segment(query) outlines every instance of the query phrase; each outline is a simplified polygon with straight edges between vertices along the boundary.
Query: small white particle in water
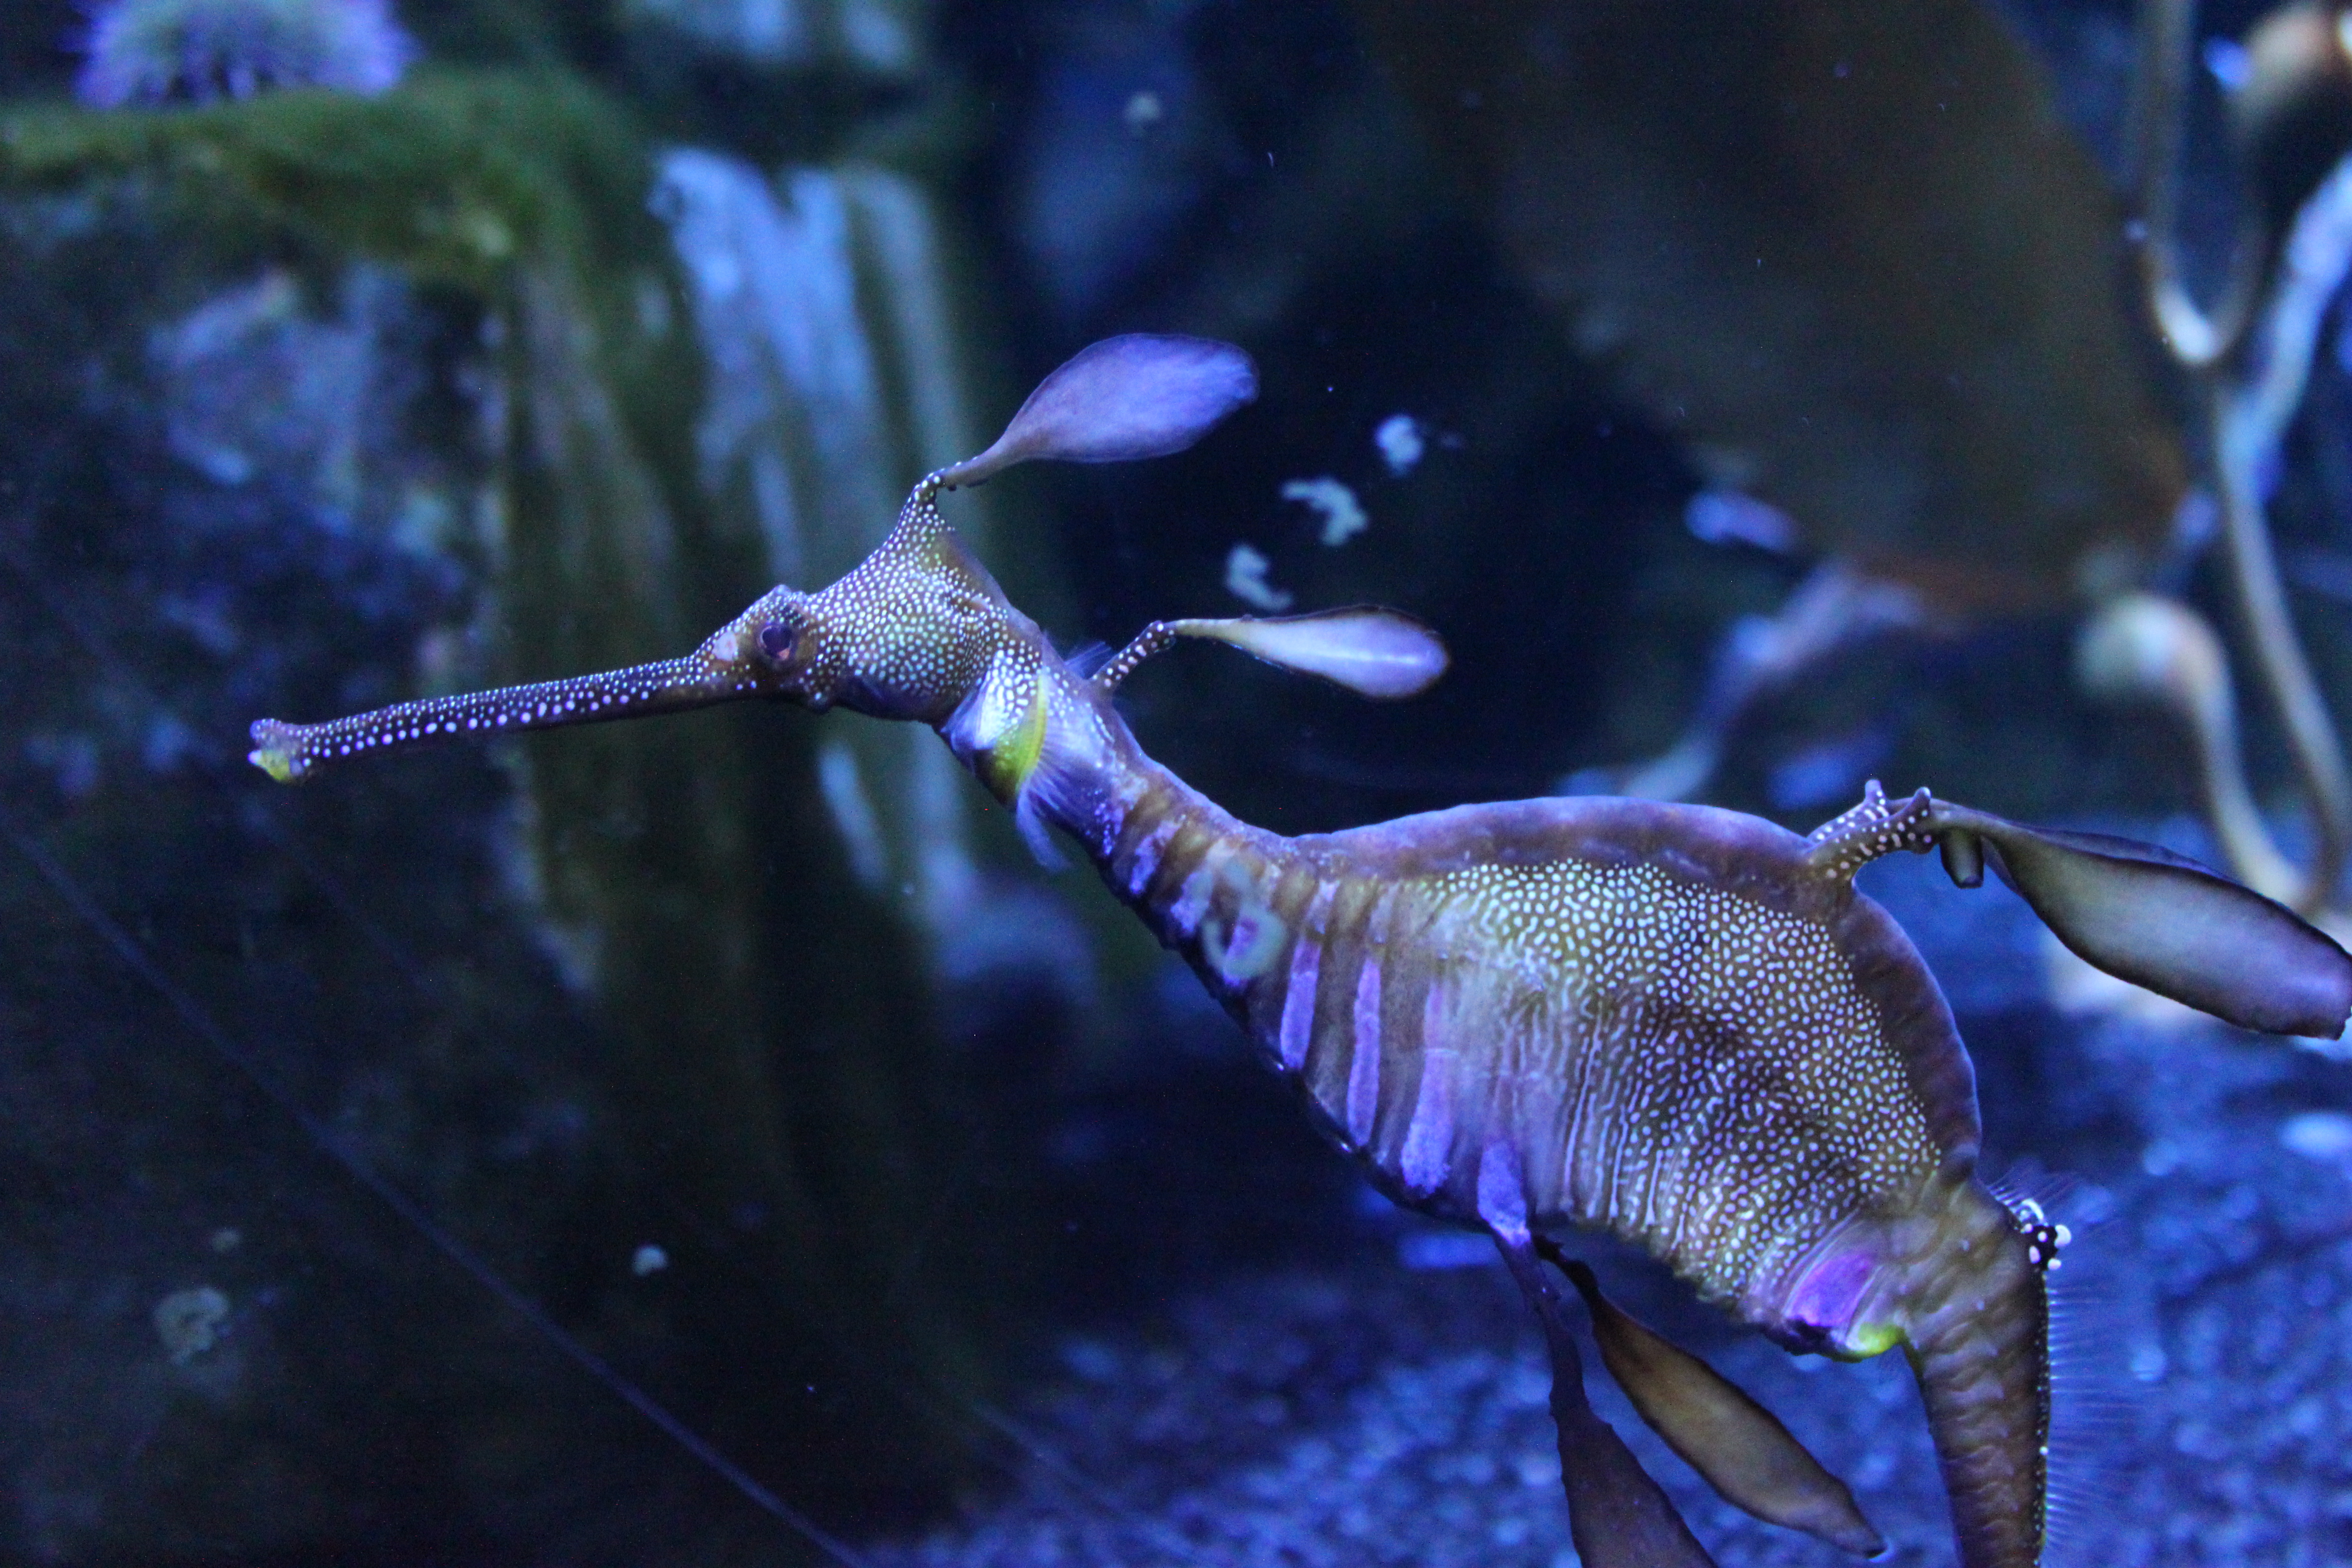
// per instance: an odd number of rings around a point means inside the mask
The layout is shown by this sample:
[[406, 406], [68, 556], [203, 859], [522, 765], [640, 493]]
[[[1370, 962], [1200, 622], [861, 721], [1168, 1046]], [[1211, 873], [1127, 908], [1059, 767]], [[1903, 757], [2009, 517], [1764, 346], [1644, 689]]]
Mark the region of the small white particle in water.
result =
[[1375, 430], [1374, 440], [1391, 475], [1402, 476], [1414, 468], [1425, 454], [1425, 444], [1419, 424], [1409, 414], [1398, 413], [1388, 417]]
[[1285, 482], [1280, 492], [1282, 499], [1304, 503], [1320, 514], [1322, 520], [1321, 542], [1328, 547], [1338, 547], [1369, 528], [1369, 519], [1351, 489], [1335, 478], [1324, 476]]
[[1126, 102], [1122, 111], [1122, 121], [1130, 134], [1140, 135], [1165, 118], [1165, 107], [1158, 93], [1146, 89], [1134, 92]]
[[631, 1267], [634, 1275], [643, 1278], [667, 1268], [669, 1260], [664, 1247], [649, 1243], [639, 1246], [633, 1254]]
[[1406, 1268], [1417, 1271], [1443, 1271], [1482, 1267], [1501, 1261], [1494, 1244], [1485, 1236], [1463, 1232], [1443, 1231], [1409, 1234], [1398, 1239], [1399, 1260]]
[[221, 1337], [229, 1311], [229, 1301], [223, 1292], [209, 1286], [201, 1286], [167, 1294], [154, 1306], [152, 1315], [155, 1329], [175, 1364], [183, 1364], [212, 1349]]
[[2215, 82], [2226, 91], [2233, 93], [2244, 87], [2252, 75], [2252, 55], [2243, 46], [2229, 39], [2216, 37], [2206, 41], [2201, 48], [2202, 62]]
[[2318, 1162], [2345, 1162], [2352, 1159], [2352, 1117], [2331, 1111], [2309, 1111], [2291, 1117], [2282, 1125], [2279, 1136], [2283, 1146], [2294, 1152]]
[[1234, 544], [1227, 558], [1224, 584], [1228, 592], [1256, 608], [1275, 613], [1289, 608], [1295, 598], [1289, 592], [1271, 587], [1265, 577], [1271, 563], [1262, 552], [1246, 543]]
[[234, 1227], [223, 1227], [214, 1232], [208, 1241], [212, 1250], [217, 1254], [226, 1254], [236, 1250], [242, 1244], [241, 1231]]
[[1745, 542], [1769, 551], [1785, 553], [1795, 550], [1799, 541], [1796, 524], [1784, 511], [1734, 489], [1703, 489], [1693, 496], [1685, 507], [1685, 526], [1694, 536], [1708, 543]]

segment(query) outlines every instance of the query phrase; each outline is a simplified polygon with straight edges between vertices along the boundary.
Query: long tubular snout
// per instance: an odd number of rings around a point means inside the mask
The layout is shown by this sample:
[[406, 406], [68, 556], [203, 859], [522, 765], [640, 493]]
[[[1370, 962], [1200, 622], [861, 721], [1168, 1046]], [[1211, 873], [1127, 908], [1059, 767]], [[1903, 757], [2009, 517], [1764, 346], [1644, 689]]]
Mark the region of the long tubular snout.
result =
[[707, 659], [691, 656], [593, 675], [444, 698], [417, 700], [321, 723], [301, 725], [267, 718], [252, 724], [250, 761], [281, 783], [298, 782], [326, 763], [355, 756], [439, 744], [451, 740], [610, 721], [702, 707], [740, 696]]
[[1965, 1253], [1947, 1254], [1935, 1298], [1914, 1320], [1908, 1353], [1920, 1386], [1951, 1506], [1962, 1568], [2033, 1568], [2040, 1562], [2045, 1527], [2049, 1412], [2048, 1310], [2044, 1281], [2024, 1238], [2013, 1229], [1976, 1239]]

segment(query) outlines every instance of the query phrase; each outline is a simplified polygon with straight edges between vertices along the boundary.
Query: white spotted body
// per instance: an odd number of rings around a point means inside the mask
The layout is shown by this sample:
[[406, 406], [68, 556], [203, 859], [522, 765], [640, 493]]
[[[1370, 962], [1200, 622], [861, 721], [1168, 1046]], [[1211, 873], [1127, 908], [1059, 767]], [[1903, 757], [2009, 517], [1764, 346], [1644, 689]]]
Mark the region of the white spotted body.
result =
[[[1976, 1132], [1965, 1061], [1925, 974], [1891, 987], [1885, 963], [1855, 964], [1839, 944], [1840, 919], [1862, 931], [1869, 961], [1915, 959], [1882, 913], [1846, 887], [1822, 887], [1818, 908], [1711, 885], [1696, 871], [1642, 858], [1640, 840], [1686, 821], [1754, 838], [1762, 825], [1699, 808], [1609, 800], [1535, 802], [1458, 809], [1349, 833], [1286, 839], [1247, 827], [1144, 760], [1133, 778], [1056, 792], [1088, 804], [1077, 826], [1112, 890], [1137, 907], [1243, 1024], [1268, 1064], [1300, 1083], [1323, 1128], [1400, 1201], [1454, 1222], [1479, 1223], [1479, 1177], [1491, 1152], [1509, 1162], [1533, 1226], [1601, 1226], [1643, 1247], [1743, 1315], [1777, 1329], [1798, 1267], [1849, 1222], [1906, 1213], [1939, 1172], [1972, 1152]], [[1802, 871], [1805, 840], [1763, 827], [1790, 870]], [[1927, 1033], [1924, 1048], [1895, 1037], [1895, 1022]], [[1140, 760], [1130, 741], [1095, 754]]]
[[[1602, 1226], [1654, 1254], [1713, 1299], [1796, 1348], [1872, 1354], [1903, 1337], [1905, 1277], [1946, 1223], [1956, 1186], [1981, 1195], [1969, 1211], [2007, 1216], [1971, 1178], [1979, 1135], [1971, 1070], [1939, 990], [1892, 919], [1850, 886], [1856, 865], [1916, 838], [1917, 801], [1892, 810], [1876, 796], [1809, 838], [1714, 808], [1606, 798], [1553, 799], [1462, 807], [1336, 834], [1289, 838], [1245, 826], [1144, 754], [1100, 683], [1076, 676], [1023, 616], [982, 641], [978, 677], [938, 726], [952, 747], [1038, 838], [1048, 824], [1076, 837], [1109, 887], [1191, 963], [1276, 1070], [1298, 1082], [1319, 1126], [1400, 1202], [1457, 1224], [1491, 1225], [1491, 1194], [1507, 1189], [1533, 1227]], [[924, 553], [986, 579], [950, 540]]]

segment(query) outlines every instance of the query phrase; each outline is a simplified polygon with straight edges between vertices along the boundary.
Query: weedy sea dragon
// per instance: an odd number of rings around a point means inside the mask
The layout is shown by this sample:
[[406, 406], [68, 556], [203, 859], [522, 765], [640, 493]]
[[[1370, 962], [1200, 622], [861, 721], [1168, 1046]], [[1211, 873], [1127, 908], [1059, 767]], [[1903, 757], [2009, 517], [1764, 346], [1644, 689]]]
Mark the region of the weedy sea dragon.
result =
[[922, 479], [882, 545], [839, 582], [814, 594], [779, 585], [686, 657], [578, 679], [405, 703], [320, 725], [257, 721], [252, 762], [286, 782], [342, 759], [468, 737], [615, 720], [763, 696], [931, 725], [1041, 847], [1055, 827], [1079, 844], [1112, 890], [1185, 958], [1327, 1132], [1397, 1203], [1492, 1236], [1545, 1331], [1573, 1541], [1588, 1568], [1680, 1568], [1710, 1561], [1657, 1485], [1586, 1401], [1578, 1345], [1548, 1257], [1585, 1297], [1604, 1361], [1644, 1418], [1732, 1503], [1864, 1554], [1883, 1545], [1845, 1488], [1739, 1389], [1607, 1302], [1557, 1238], [1578, 1226], [1602, 1226], [1664, 1260], [1711, 1300], [1792, 1350], [1852, 1359], [1904, 1347], [1920, 1382], [1967, 1568], [2030, 1568], [2043, 1547], [2049, 1406], [2046, 1272], [2066, 1236], [2030, 1204], [2003, 1202], [1980, 1178], [1974, 1073], [1941, 992], [1905, 933], [1851, 879], [1876, 856], [1935, 847], [1963, 888], [1990, 862], [2074, 951], [2099, 967], [2251, 1029], [2336, 1036], [2352, 1010], [2352, 958], [2283, 907], [2168, 852], [2118, 839], [2034, 829], [1930, 796], [1866, 798], [1807, 837], [1725, 809], [1626, 799], [1557, 798], [1465, 806], [1337, 833], [1286, 837], [1242, 824], [1146, 755], [1112, 703], [1118, 681], [1180, 637], [1210, 637], [1381, 699], [1411, 696], [1442, 674], [1448, 656], [1426, 626], [1370, 606], [1288, 618], [1157, 622], [1090, 678], [1068, 664], [962, 545], [936, 506], [940, 494], [1030, 458], [1116, 461], [1181, 450], [1256, 394], [1255, 367], [1240, 349], [1198, 339], [1136, 335], [1095, 343], [1046, 378], [986, 453]]

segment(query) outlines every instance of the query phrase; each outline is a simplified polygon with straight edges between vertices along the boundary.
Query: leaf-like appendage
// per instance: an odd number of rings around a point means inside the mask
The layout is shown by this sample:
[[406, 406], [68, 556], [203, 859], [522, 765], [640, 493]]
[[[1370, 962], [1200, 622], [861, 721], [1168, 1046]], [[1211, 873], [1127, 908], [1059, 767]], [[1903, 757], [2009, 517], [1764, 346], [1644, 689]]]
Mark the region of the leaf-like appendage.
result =
[[1996, 868], [2067, 947], [2091, 965], [2244, 1028], [2289, 1035], [2339, 1038], [2352, 1012], [2352, 955], [2286, 908], [2186, 858], [2150, 845], [2118, 837], [2032, 827], [1938, 801], [1936, 826], [1975, 834], [1991, 847]]
[[1861, 1512], [1846, 1485], [1824, 1468], [1771, 1413], [1707, 1364], [1638, 1321], [1605, 1298], [1589, 1267], [1572, 1260], [1557, 1259], [1586, 1301], [1605, 1365], [1643, 1420], [1725, 1499], [1759, 1519], [1806, 1532], [1857, 1555], [1873, 1556], [1885, 1549], [1885, 1540]]
[[1017, 463], [1039, 459], [1097, 463], [1133, 460], [1166, 455], [1187, 448], [1232, 412], [1255, 399], [1257, 390], [1256, 369], [1246, 352], [1223, 342], [1179, 335], [1129, 334], [1096, 342], [1050, 374], [1030, 395], [990, 448], [943, 471], [939, 479], [946, 489], [976, 484]]
[[1553, 1373], [1549, 1402], [1556, 1426], [1573, 1546], [1584, 1568], [1717, 1568], [1714, 1561], [1694, 1536], [1677, 1509], [1612, 1426], [1591, 1407], [1582, 1381], [1581, 1359], [1559, 1295], [1542, 1273], [1535, 1247], [1526, 1232], [1509, 1237], [1498, 1232], [1495, 1239], [1545, 1335]]
[[1371, 699], [1396, 700], [1415, 696], [1435, 682], [1449, 667], [1449, 656], [1440, 637], [1425, 624], [1399, 612], [1375, 606], [1357, 606], [1280, 618], [1188, 619], [1168, 623], [1176, 635], [1223, 641], [1276, 666], [1320, 677]]

